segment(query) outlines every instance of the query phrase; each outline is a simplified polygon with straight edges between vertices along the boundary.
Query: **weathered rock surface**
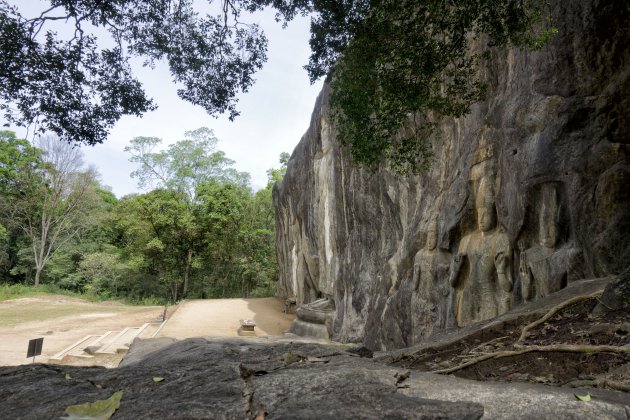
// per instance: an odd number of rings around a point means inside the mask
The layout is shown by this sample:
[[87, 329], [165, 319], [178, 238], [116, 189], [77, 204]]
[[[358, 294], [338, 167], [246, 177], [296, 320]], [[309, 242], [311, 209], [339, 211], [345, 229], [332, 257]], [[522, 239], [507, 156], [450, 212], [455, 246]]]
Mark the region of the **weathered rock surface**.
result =
[[593, 314], [597, 315], [608, 312], [619, 310], [630, 311], [630, 266], [627, 267], [606, 289], [600, 301], [593, 311]]
[[[524, 384], [504, 384], [483, 383], [418, 372], [409, 372], [345, 352], [340, 348], [307, 343], [273, 342], [254, 339], [207, 340], [199, 338], [173, 343], [161, 339], [136, 341], [121, 367], [114, 369], [29, 365], [0, 368], [0, 411], [5, 419], [56, 419], [62, 416], [67, 406], [107, 398], [119, 389], [123, 391], [122, 403], [112, 419], [194, 418], [252, 419], [262, 405], [269, 419], [409, 418], [488, 419], [543, 418], [571, 419], [577, 418], [628, 419], [630, 408], [623, 400], [627, 394], [592, 389], [593, 400], [587, 404], [577, 400], [571, 390]], [[155, 375], [165, 379], [154, 383]]]
[[304, 304], [323, 297], [333, 299], [336, 311], [330, 329], [331, 339], [346, 342], [361, 342], [372, 350], [404, 348], [448, 327], [466, 325], [500, 315], [520, 303], [540, 299], [580, 279], [620, 273], [630, 259], [630, 25], [630, 3], [620, 0], [554, 1], [554, 18], [559, 32], [542, 51], [499, 50], [482, 75], [490, 87], [488, 100], [475, 106], [465, 118], [442, 120], [430, 147], [435, 157], [431, 170], [419, 176], [400, 179], [384, 169], [372, 174], [352, 165], [349, 155], [338, 146], [328, 104], [328, 86], [323, 90], [316, 103], [310, 127], [292, 154], [284, 181], [275, 188], [278, 254], [281, 269], [280, 292]]
[[[480, 322], [461, 328], [448, 330], [434, 335], [411, 347], [387, 351], [375, 352], [372, 356], [377, 360], [389, 362], [404, 355], [424, 352], [430, 349], [437, 350], [442, 350], [455, 347], [464, 341], [472, 342], [477, 341], [481, 342], [497, 336], [505, 335], [507, 330], [530, 323], [541, 318], [551, 309], [575, 296], [586, 296], [605, 289], [616, 283], [616, 277], [606, 277], [577, 282], [570, 285], [566, 288], [548, 297], [514, 309], [493, 319]], [[595, 319], [592, 324], [598, 324]]]

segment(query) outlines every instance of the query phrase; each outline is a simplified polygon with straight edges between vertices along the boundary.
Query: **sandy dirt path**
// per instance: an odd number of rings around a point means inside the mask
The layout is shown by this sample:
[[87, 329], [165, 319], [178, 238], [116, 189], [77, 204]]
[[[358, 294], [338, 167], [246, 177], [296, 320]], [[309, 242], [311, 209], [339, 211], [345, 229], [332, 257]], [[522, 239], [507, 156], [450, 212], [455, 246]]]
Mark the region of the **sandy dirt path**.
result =
[[288, 329], [295, 316], [296, 315], [283, 313], [284, 301], [276, 298], [255, 298], [251, 299], [230, 299], [196, 300], [184, 301], [167, 322], [157, 335], [157, 337], [169, 337], [179, 339], [202, 336], [225, 337], [236, 337], [240, 326], [239, 319], [253, 319], [257, 324], [255, 330], [256, 336], [275, 335], [280, 335]]
[[128, 306], [115, 302], [94, 303], [64, 296], [41, 296], [0, 302], [0, 366], [29, 364], [33, 359], [25, 359], [29, 340], [35, 338], [44, 337], [42, 355], [35, 358], [35, 362], [45, 362], [53, 355], [88, 335], [99, 335], [111, 330], [119, 331], [126, 327], [137, 327], [153, 321], [162, 314], [164, 307]]
[[[36, 358], [35, 362], [44, 362], [57, 353], [88, 335], [100, 335], [108, 331], [119, 331], [127, 327], [137, 327], [154, 321], [162, 315], [164, 307], [129, 306], [116, 302], [94, 303], [71, 297], [46, 295], [0, 302], [0, 366], [17, 365], [31, 363], [32, 359], [27, 359], [26, 355], [29, 339], [44, 337], [42, 355]], [[203, 336], [226, 337], [235, 337], [240, 326], [239, 319], [253, 319], [257, 323], [256, 336], [280, 335], [290, 327], [294, 314], [283, 314], [284, 301], [276, 298], [263, 298], [259, 299], [237, 299], [193, 300], [183, 302], [159, 333], [157, 337], [170, 337], [180, 339]]]

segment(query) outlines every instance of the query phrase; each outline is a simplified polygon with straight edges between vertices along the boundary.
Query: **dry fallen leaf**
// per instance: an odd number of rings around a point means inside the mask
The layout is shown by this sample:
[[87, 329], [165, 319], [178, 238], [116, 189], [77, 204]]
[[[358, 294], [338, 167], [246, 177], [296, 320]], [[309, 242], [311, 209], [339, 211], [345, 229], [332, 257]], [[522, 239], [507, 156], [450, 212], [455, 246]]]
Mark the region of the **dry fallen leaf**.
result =
[[105, 400], [99, 400], [82, 404], [70, 406], [66, 408], [65, 412], [68, 416], [61, 419], [65, 420], [109, 420], [114, 413], [119, 407], [123, 395], [123, 391], [117, 391], [109, 398]]
[[577, 399], [581, 401], [586, 402], [591, 401], [591, 397], [590, 393], [588, 393], [585, 395], [578, 395], [577, 393], [575, 394], [574, 394]]
[[290, 351], [287, 352], [283, 354], [283, 358], [285, 365], [290, 365], [290, 364], [302, 361], [304, 358], [301, 356], [294, 354]]

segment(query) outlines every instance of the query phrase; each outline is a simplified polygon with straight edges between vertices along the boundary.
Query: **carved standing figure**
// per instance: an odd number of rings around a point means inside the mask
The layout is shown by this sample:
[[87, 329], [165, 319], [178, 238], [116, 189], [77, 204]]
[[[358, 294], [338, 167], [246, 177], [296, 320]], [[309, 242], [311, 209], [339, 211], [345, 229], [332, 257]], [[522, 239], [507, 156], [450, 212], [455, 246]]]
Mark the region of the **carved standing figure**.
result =
[[565, 287], [570, 275], [579, 254], [579, 250], [567, 245], [556, 250], [559, 235], [558, 230], [559, 207], [556, 189], [553, 185], [543, 185], [542, 190], [542, 200], [538, 220], [538, 242], [526, 251], [523, 243], [518, 244], [521, 249], [519, 271], [523, 301], [527, 302], [544, 297]]
[[419, 251], [414, 257], [413, 276], [412, 317], [413, 343], [418, 342], [421, 338], [429, 336], [434, 329], [444, 329], [446, 325], [447, 297], [450, 291], [447, 279], [450, 259], [450, 254], [440, 249], [437, 245], [437, 221], [433, 220], [429, 223], [425, 248]]
[[461, 326], [494, 317], [509, 310], [511, 306], [511, 293], [513, 286], [513, 281], [511, 271], [512, 249], [507, 235], [497, 226], [493, 181], [489, 176], [485, 176], [481, 179], [476, 196], [475, 201], [477, 224], [477, 230], [463, 237], [459, 245], [458, 254], [453, 257], [449, 279], [451, 285], [456, 291], [455, 307], [454, 309], [457, 325]]

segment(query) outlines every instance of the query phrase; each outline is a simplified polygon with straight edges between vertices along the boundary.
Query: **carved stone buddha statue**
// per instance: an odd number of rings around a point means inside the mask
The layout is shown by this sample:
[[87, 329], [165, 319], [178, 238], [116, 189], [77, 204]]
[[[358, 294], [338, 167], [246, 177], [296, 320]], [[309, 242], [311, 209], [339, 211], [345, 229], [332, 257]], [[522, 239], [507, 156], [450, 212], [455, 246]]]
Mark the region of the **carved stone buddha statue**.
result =
[[425, 247], [415, 255], [413, 268], [412, 317], [413, 343], [417, 343], [421, 339], [430, 335], [434, 329], [443, 329], [446, 325], [447, 298], [449, 293], [448, 274], [450, 259], [450, 253], [438, 248], [438, 224], [436, 220], [432, 220], [428, 226]]
[[511, 306], [511, 292], [513, 287], [512, 270], [512, 248], [508, 237], [497, 224], [493, 181], [493, 177], [486, 175], [480, 181], [475, 200], [477, 230], [463, 237], [460, 242], [457, 255], [453, 257], [450, 273], [449, 280], [456, 293], [454, 312], [457, 325], [462, 326], [478, 321], [492, 318], [509, 310]]

